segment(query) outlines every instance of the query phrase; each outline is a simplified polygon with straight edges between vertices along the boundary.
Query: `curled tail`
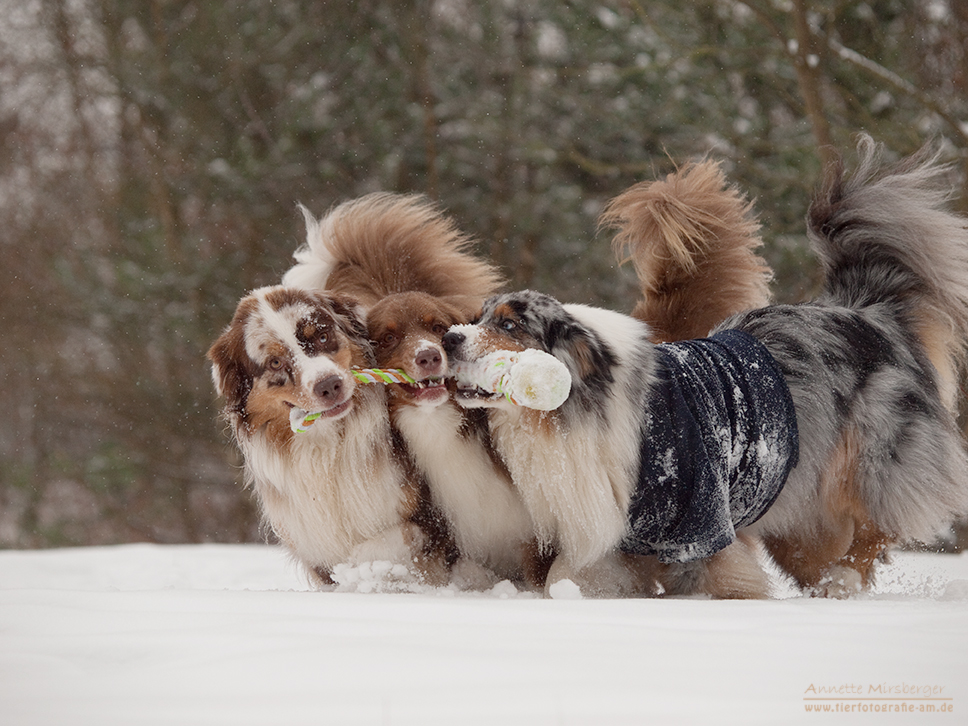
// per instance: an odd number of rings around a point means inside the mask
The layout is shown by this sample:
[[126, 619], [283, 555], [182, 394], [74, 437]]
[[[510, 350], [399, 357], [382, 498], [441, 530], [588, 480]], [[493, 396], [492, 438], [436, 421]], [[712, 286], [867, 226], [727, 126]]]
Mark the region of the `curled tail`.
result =
[[939, 374], [943, 398], [952, 408], [968, 350], [968, 219], [945, 209], [952, 191], [944, 181], [948, 168], [928, 146], [892, 167], [885, 167], [881, 161], [882, 148], [866, 135], [857, 143], [860, 159], [856, 172], [847, 179], [840, 164], [833, 168], [822, 191], [813, 202], [808, 217], [812, 242], [825, 270], [825, 292], [830, 302], [857, 309], [880, 305], [892, 308], [918, 337]]
[[420, 291], [436, 296], [479, 301], [495, 292], [502, 281], [496, 268], [471, 254], [472, 239], [458, 230], [457, 225], [424, 196], [374, 193], [337, 205], [319, 221], [301, 206], [306, 221], [307, 241], [295, 254], [296, 264], [283, 276], [283, 284], [296, 287], [336, 290], [353, 295], [367, 308], [388, 295], [403, 292]]
[[617, 255], [633, 262], [639, 280], [642, 298], [633, 311], [633, 316], [650, 324], [656, 342], [704, 337], [715, 326], [732, 314], [768, 304], [771, 269], [753, 250], [760, 246], [759, 225], [752, 213], [752, 206], [736, 188], [729, 186], [718, 162], [702, 161], [688, 164], [663, 180], [636, 184], [611, 201], [603, 213], [599, 224], [619, 229], [612, 243]]

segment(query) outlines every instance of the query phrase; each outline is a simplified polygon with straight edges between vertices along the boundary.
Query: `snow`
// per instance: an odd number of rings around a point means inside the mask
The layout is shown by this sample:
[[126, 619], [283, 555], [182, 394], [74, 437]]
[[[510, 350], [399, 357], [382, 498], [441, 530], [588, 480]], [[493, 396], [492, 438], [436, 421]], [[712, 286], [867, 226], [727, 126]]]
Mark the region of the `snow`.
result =
[[[751, 602], [681, 599], [596, 601], [569, 598], [541, 599], [505, 583], [484, 594], [437, 589], [407, 595], [309, 591], [283, 553], [274, 547], [250, 545], [128, 546], [0, 553], [0, 722], [7, 724], [528, 724], [628, 724], [965, 723], [968, 690], [968, 556], [901, 554], [882, 572], [874, 594], [846, 601], [806, 599], [779, 583], [779, 600]], [[824, 702], [849, 707], [913, 704], [954, 710], [913, 718], [910, 713], [807, 714], [805, 695], [843, 693], [871, 695], [903, 694], [903, 701]], [[918, 701], [910, 693], [931, 693], [950, 700]]]

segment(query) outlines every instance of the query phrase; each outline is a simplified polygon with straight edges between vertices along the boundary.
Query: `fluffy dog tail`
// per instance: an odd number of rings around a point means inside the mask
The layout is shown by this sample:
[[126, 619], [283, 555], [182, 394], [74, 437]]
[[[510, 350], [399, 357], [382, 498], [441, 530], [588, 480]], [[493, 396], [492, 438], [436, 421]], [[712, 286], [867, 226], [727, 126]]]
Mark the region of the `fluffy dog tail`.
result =
[[420, 291], [436, 296], [479, 301], [494, 293], [503, 281], [495, 267], [471, 254], [472, 239], [458, 230], [454, 222], [423, 196], [375, 193], [340, 204], [319, 220], [303, 207], [307, 237], [306, 242], [295, 254], [296, 263], [283, 277], [283, 285], [315, 289], [329, 289], [352, 295], [368, 308], [387, 295], [403, 292]]
[[655, 342], [703, 337], [716, 325], [732, 314], [768, 304], [772, 271], [754, 251], [762, 242], [758, 232], [760, 226], [742, 193], [728, 184], [719, 163], [707, 160], [688, 164], [663, 180], [634, 185], [609, 203], [602, 215], [600, 225], [619, 229], [612, 245], [622, 262], [631, 260], [638, 276], [642, 298], [633, 311], [633, 316], [651, 325]]
[[857, 309], [878, 305], [891, 306], [922, 341], [928, 355], [937, 370], [943, 399], [952, 409], [968, 351], [968, 219], [945, 210], [952, 189], [943, 183], [948, 167], [939, 163], [939, 155], [928, 146], [892, 167], [882, 166], [882, 147], [865, 134], [858, 143], [859, 167], [851, 177], [846, 179], [840, 162], [831, 170], [824, 187], [812, 205], [808, 217], [811, 238], [825, 270], [825, 291], [833, 303]]

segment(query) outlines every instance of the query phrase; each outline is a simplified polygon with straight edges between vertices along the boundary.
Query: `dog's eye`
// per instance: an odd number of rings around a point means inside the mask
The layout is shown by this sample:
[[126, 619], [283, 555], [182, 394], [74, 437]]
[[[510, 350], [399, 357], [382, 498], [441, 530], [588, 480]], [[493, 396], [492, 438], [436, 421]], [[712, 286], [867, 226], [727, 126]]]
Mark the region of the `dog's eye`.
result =
[[328, 324], [309, 320], [304, 323], [296, 336], [303, 341], [323, 343], [328, 342], [331, 336], [331, 329]]
[[516, 322], [512, 320], [507, 319], [500, 322], [500, 328], [507, 332], [511, 332], [515, 330], [517, 326]]
[[432, 331], [436, 334], [441, 336], [445, 334], [449, 327], [442, 324], [438, 323], [433, 326]]
[[277, 372], [283, 370], [286, 365], [285, 361], [279, 357], [271, 357], [267, 362], [267, 366], [269, 370]]
[[380, 341], [384, 345], [391, 345], [396, 342], [396, 335], [393, 333], [387, 332], [389, 333], [384, 334]]

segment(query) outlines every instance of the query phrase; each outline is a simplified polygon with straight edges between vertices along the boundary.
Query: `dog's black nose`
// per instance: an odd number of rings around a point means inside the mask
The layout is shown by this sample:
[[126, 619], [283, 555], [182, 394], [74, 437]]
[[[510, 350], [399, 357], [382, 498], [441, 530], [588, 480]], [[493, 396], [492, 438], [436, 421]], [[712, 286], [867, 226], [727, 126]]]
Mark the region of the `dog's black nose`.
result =
[[327, 402], [338, 401], [342, 394], [344, 382], [338, 375], [331, 375], [316, 382], [313, 389], [315, 395], [322, 401]]
[[443, 337], [442, 341], [445, 351], [449, 354], [453, 353], [466, 339], [465, 335], [459, 332], [449, 331]]

